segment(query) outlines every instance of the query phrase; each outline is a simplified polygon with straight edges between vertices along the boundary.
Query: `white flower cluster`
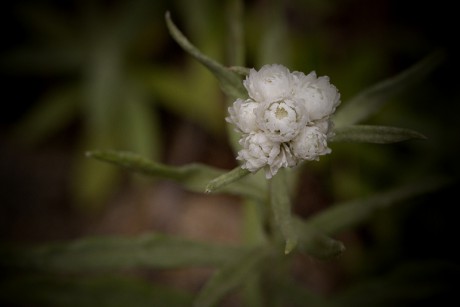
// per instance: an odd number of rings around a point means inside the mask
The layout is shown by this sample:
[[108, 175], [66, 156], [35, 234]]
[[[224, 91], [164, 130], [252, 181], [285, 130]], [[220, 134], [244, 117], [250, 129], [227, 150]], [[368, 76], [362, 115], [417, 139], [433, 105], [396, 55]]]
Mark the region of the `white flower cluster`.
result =
[[292, 167], [304, 160], [318, 160], [320, 155], [330, 154], [331, 150], [327, 145], [327, 138], [331, 135], [332, 125], [330, 117], [340, 102], [340, 95], [335, 86], [331, 85], [327, 76], [317, 77], [315, 71], [306, 75], [301, 72], [290, 72], [285, 66], [275, 64], [263, 66], [259, 71], [252, 69], [244, 81], [244, 85], [248, 92], [250, 99], [237, 99], [229, 110], [229, 116], [225, 120], [234, 124], [242, 135], [240, 142], [243, 148], [239, 151], [237, 159], [243, 161], [242, 168], [255, 172], [264, 167], [266, 178], [269, 179], [275, 175], [281, 167]]

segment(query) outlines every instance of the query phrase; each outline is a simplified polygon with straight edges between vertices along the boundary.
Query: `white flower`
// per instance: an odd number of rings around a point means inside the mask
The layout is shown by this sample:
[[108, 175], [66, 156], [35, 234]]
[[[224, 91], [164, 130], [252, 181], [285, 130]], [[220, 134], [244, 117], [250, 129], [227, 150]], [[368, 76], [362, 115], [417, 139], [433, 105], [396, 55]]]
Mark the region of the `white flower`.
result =
[[256, 116], [254, 111], [259, 104], [249, 99], [247, 100], [238, 99], [234, 102], [233, 106], [228, 108], [230, 116], [226, 118], [226, 122], [232, 123], [238, 128], [240, 132], [249, 133], [257, 129], [256, 122]]
[[255, 112], [258, 126], [272, 141], [281, 142], [287, 142], [294, 138], [299, 132], [302, 127], [306, 125], [308, 118], [304, 105], [293, 100], [289, 99], [286, 99], [281, 101], [260, 103]]
[[307, 112], [309, 115], [310, 120], [319, 120], [327, 117], [334, 113], [335, 109], [340, 103], [340, 96], [335, 86], [329, 83], [329, 77], [325, 76], [317, 78], [315, 71], [305, 76], [300, 72], [294, 72], [292, 93], [294, 98], [303, 99]]
[[300, 159], [305, 160], [318, 160], [320, 155], [330, 154], [331, 150], [327, 146], [327, 135], [321, 132], [319, 127], [314, 126], [305, 126], [300, 132], [296, 138], [290, 143], [290, 147], [294, 156]]
[[277, 101], [287, 97], [291, 91], [291, 85], [292, 77], [288, 69], [282, 65], [274, 64], [272, 65], [265, 65], [258, 71], [251, 69], [248, 76], [243, 82], [244, 85], [247, 90], [250, 97], [258, 102], [266, 101], [269, 102]]
[[254, 172], [264, 167], [266, 179], [269, 179], [276, 174], [281, 167], [291, 167], [296, 165], [298, 161], [292, 154], [289, 148], [286, 144], [283, 143], [271, 142], [262, 131], [257, 133], [252, 133], [241, 139], [240, 143], [243, 147], [243, 149], [239, 151], [237, 159], [244, 161], [242, 168]]
[[251, 69], [249, 74], [244, 81], [244, 85], [248, 92], [250, 99], [237, 99], [229, 110], [229, 116], [225, 119], [236, 126], [238, 132], [243, 133], [239, 142], [242, 148], [238, 153], [237, 159], [243, 161], [242, 168], [255, 172], [263, 168], [267, 179], [271, 178], [283, 167], [293, 167], [303, 160], [318, 160], [321, 155], [329, 154], [331, 150], [327, 144], [327, 139], [333, 135], [333, 124], [331, 116], [340, 102], [340, 96], [335, 86], [331, 85], [328, 77], [317, 77], [316, 73], [312, 72], [307, 75], [301, 72], [291, 72], [285, 67], [281, 65], [265, 65], [258, 71]]
[[267, 137], [263, 132], [256, 132], [248, 135], [242, 138], [239, 143], [243, 146], [243, 149], [239, 151], [237, 159], [244, 161], [243, 168], [248, 170], [254, 172], [267, 165], [271, 165], [276, 159], [280, 152], [280, 144], [270, 141]]

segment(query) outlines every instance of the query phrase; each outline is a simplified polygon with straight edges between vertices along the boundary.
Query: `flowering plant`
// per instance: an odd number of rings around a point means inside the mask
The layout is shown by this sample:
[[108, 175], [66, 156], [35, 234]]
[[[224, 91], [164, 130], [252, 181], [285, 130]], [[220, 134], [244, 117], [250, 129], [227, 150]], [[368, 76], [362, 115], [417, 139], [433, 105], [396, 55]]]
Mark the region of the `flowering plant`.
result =
[[[228, 134], [236, 159], [242, 163], [230, 171], [199, 164], [192, 164], [176, 167], [148, 160], [135, 153], [109, 150], [88, 151], [87, 156], [147, 175], [176, 181], [189, 191], [201, 193], [224, 193], [239, 196], [244, 200], [245, 222], [249, 229], [246, 241], [239, 246], [223, 246], [187, 240], [164, 234], [149, 234], [136, 238], [89, 238], [70, 243], [40, 247], [24, 253], [3, 252], [0, 263], [4, 266], [32, 267], [39, 270], [61, 271], [124, 269], [138, 267], [164, 269], [193, 266], [210, 266], [218, 269], [193, 299], [196, 306], [212, 306], [237, 287], [244, 287], [248, 294], [248, 305], [264, 306], [271, 294], [284, 288], [293, 288], [288, 278], [279, 280], [278, 271], [287, 261], [286, 254], [302, 254], [319, 259], [335, 258], [345, 251], [345, 245], [334, 237], [339, 232], [363, 222], [379, 209], [438, 188], [443, 182], [422, 181], [402, 186], [362, 199], [336, 204], [306, 219], [299, 216], [291, 208], [291, 200], [302, 161], [315, 161], [332, 152], [331, 142], [364, 142], [382, 144], [425, 138], [421, 133], [404, 128], [358, 124], [379, 110], [390, 93], [433, 69], [440, 60], [437, 56], [429, 57], [401, 74], [364, 91], [342, 105], [339, 92], [326, 76], [317, 76], [315, 72], [305, 74], [277, 64], [264, 65], [258, 70], [245, 68], [241, 62], [230, 63], [237, 66], [225, 66], [203, 54], [180, 32], [167, 12], [166, 23], [171, 35], [182, 48], [214, 74], [228, 99]], [[308, 302], [322, 307], [327, 299], [313, 297]], [[151, 287], [144, 287], [138, 292], [149, 293]], [[166, 303], [159, 300], [159, 307]], [[240, 45], [237, 40], [233, 47]]]

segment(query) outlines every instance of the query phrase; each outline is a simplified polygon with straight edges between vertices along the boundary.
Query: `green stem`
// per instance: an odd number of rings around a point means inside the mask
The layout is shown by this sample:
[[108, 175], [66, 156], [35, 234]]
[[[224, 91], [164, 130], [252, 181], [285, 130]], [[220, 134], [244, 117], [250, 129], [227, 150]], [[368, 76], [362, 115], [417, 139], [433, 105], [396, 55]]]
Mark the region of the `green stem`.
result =
[[289, 196], [289, 192], [285, 170], [286, 169], [281, 169], [270, 181], [270, 203], [275, 224], [285, 241], [285, 254], [289, 253], [296, 247], [298, 240], [297, 234], [291, 214], [291, 204]]

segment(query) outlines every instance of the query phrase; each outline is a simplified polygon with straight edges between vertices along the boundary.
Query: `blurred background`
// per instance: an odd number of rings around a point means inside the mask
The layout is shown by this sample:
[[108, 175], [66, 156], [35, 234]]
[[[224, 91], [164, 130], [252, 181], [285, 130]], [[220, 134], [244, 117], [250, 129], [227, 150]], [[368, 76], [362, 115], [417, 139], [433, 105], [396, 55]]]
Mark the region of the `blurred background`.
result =
[[[129, 150], [166, 164], [181, 165], [196, 161], [229, 170], [237, 165], [225, 132], [225, 99], [212, 75], [178, 47], [168, 34], [163, 16], [169, 9], [173, 19], [193, 43], [205, 53], [223, 63], [228, 63], [228, 10], [225, 3], [208, 0], [189, 1], [183, 0], [89, 1], [23, 0], [4, 3], [0, 14], [2, 46], [0, 58], [3, 110], [0, 114], [0, 237], [3, 242], [30, 244], [75, 239], [91, 235], [132, 235], [156, 231], [213, 242], [237, 245], [242, 239], [242, 216], [239, 198], [218, 195], [206, 196], [187, 192], [174, 183], [144, 178], [86, 158], [84, 152], [93, 149]], [[427, 141], [411, 141], [395, 145], [331, 144], [333, 154], [305, 166], [294, 210], [305, 218], [337, 202], [370, 195], [419, 178], [440, 176], [454, 178], [458, 176], [458, 124], [459, 101], [454, 10], [448, 1], [429, 3], [390, 0], [280, 1], [244, 1], [246, 66], [258, 68], [267, 63], [281, 63], [294, 70], [328, 75], [341, 92], [343, 104], [360, 91], [411, 66], [435, 51], [444, 52], [444, 60], [434, 72], [391, 99], [379, 113], [365, 124], [393, 125], [416, 130], [428, 136]], [[395, 281], [409, 288], [404, 294], [409, 301], [450, 297], [458, 283], [458, 252], [455, 246], [457, 230], [457, 201], [453, 186], [378, 213], [365, 225], [340, 235], [348, 249], [340, 259], [326, 262], [299, 257], [294, 260], [293, 275], [306, 287], [321, 295], [332, 296], [344, 289], [356, 285], [356, 291], [362, 293], [369, 287], [384, 288]], [[197, 291], [212, 271], [203, 269], [188, 269], [169, 272], [150, 272], [149, 278], [188, 292]], [[410, 288], [417, 281], [422, 288]]]

